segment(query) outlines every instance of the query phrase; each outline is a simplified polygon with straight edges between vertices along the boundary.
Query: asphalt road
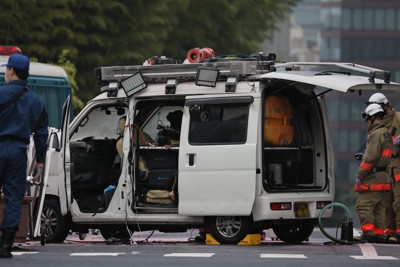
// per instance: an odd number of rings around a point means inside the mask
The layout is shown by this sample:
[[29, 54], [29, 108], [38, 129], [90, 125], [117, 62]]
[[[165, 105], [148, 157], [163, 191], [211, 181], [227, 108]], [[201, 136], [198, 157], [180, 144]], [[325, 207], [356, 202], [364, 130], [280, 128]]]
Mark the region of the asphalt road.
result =
[[[135, 233], [133, 237], [136, 243], [131, 244], [117, 244], [107, 245], [101, 236], [89, 234], [82, 242], [77, 235], [70, 235], [63, 244], [47, 244], [42, 246], [37, 242], [30, 242], [21, 245], [13, 253], [13, 259], [0, 259], [0, 266], [58, 267], [83, 266], [107, 267], [128, 266], [188, 266], [192, 267], [201, 266], [272, 266], [276, 267], [295, 266], [319, 267], [324, 266], [372, 266], [400, 266], [400, 245], [384, 244], [364, 244], [342, 245], [333, 244], [316, 228], [309, 241], [298, 245], [288, 245], [280, 241], [272, 240], [269, 232], [260, 245], [254, 246], [220, 245], [208, 245], [196, 243], [190, 239], [197, 235], [197, 230], [181, 234], [167, 234], [157, 233], [149, 237], [152, 232]], [[335, 229], [328, 229], [329, 233], [335, 237]]]

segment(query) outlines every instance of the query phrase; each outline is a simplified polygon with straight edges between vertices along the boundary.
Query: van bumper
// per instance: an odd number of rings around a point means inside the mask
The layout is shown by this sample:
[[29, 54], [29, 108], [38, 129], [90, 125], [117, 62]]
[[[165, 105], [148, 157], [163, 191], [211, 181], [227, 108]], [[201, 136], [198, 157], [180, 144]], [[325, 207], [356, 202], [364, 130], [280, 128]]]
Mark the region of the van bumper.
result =
[[[267, 194], [256, 197], [254, 206], [253, 207], [253, 221], [258, 221], [284, 219], [314, 219], [318, 218], [319, 214], [323, 207], [317, 209], [317, 202], [324, 202], [326, 203], [333, 202], [333, 196], [327, 193], [322, 192], [320, 193], [301, 193], [269, 194]], [[270, 208], [278, 203], [283, 203], [286, 209], [282, 210], [273, 210]], [[332, 214], [332, 209], [329, 209], [323, 214], [323, 218], [329, 218]]]

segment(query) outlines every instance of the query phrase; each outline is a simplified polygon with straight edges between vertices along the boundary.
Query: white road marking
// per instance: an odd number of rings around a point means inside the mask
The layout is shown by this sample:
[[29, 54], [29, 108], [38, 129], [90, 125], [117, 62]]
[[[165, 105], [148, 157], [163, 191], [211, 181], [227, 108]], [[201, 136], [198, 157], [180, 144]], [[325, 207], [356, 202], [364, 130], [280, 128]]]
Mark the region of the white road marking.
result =
[[286, 259], [290, 258], [297, 259], [302, 259], [300, 258], [306, 259], [307, 257], [303, 254], [260, 254], [260, 257], [263, 258], [286, 258]]
[[18, 256], [26, 254], [36, 254], [39, 252], [11, 252], [13, 256]]
[[124, 253], [71, 253], [70, 256], [116, 256], [126, 254]]
[[376, 251], [373, 245], [368, 243], [364, 243], [366, 244], [359, 244], [359, 246], [361, 250], [363, 255], [361, 256], [349, 256], [355, 259], [359, 259], [378, 260], [398, 260], [397, 258], [390, 256], [379, 256]]
[[169, 254], [165, 254], [164, 257], [202, 257], [209, 258], [216, 254], [214, 253], [171, 253]]
[[[397, 258], [390, 256], [379, 256], [376, 251], [372, 244], [368, 243], [363, 243], [365, 244], [359, 244], [359, 246], [361, 250], [363, 255], [361, 256], [353, 255], [352, 257], [351, 255], [349, 256], [355, 259], [359, 259], [378, 260], [397, 260]], [[361, 236], [361, 233], [354, 228], [353, 229], [353, 235], [357, 236]]]

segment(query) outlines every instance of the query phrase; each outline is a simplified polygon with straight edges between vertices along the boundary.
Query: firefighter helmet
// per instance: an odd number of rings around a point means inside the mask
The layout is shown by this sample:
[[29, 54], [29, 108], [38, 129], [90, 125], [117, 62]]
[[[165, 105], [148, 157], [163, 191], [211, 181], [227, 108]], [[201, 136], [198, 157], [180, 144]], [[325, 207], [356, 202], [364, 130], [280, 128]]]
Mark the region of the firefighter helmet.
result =
[[369, 99], [367, 103], [366, 101], [366, 104], [369, 105], [373, 103], [379, 104], [382, 105], [380, 104], [385, 104], [389, 103], [388, 98], [387, 100], [386, 96], [381, 93], [377, 93], [373, 94]]
[[384, 113], [384, 111], [382, 107], [378, 104], [377, 103], [373, 103], [369, 105], [368, 106], [362, 114], [362, 118], [366, 121], [371, 117], [376, 115], [380, 113]]

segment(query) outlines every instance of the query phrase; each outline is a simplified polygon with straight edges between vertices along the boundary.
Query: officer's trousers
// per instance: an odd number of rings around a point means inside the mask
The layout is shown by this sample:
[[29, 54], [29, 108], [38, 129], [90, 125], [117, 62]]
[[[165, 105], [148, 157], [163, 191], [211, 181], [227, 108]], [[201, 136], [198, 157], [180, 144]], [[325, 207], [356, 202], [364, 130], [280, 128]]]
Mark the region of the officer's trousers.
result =
[[386, 227], [386, 222], [385, 224], [386, 216], [386, 207], [382, 200], [387, 192], [385, 191], [367, 191], [363, 192], [359, 192], [358, 198], [356, 204], [356, 210], [360, 219], [361, 227], [364, 234], [369, 235], [374, 235], [376, 234], [383, 235]]
[[2, 223], [0, 226], [1, 230], [16, 231], [18, 230], [21, 217], [23, 197], [26, 191], [26, 177], [27, 155], [26, 148], [21, 148], [21, 143], [8, 140], [0, 140], [0, 185], [2, 185], [5, 199], [5, 206], [4, 213], [2, 217]]

